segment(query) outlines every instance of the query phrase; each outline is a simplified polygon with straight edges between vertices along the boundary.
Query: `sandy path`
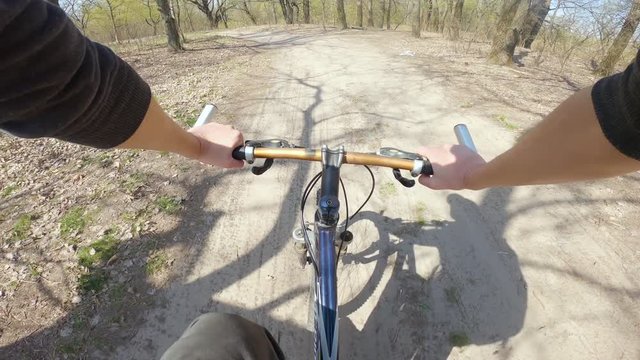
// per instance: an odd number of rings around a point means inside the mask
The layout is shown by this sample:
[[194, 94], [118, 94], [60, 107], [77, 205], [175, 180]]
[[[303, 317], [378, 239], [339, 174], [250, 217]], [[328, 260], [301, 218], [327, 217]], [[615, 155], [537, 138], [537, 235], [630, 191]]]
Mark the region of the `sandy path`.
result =
[[[640, 356], [639, 274], [640, 246], [636, 236], [619, 236], [634, 230], [612, 231], [612, 224], [598, 222], [593, 214], [606, 212], [605, 203], [615, 201], [623, 208], [634, 204], [596, 186], [576, 188], [544, 187], [454, 193], [429, 191], [423, 188], [403, 189], [388, 171], [376, 171], [379, 189], [352, 228], [356, 239], [338, 273], [341, 308], [341, 352], [344, 359], [635, 359]], [[452, 125], [466, 121], [474, 132], [478, 148], [490, 158], [514, 141], [514, 135], [494, 122], [466, 112], [462, 117], [457, 102], [411, 58], [399, 56], [398, 45], [404, 35], [375, 32], [326, 33], [307, 31], [235, 32], [231, 35], [256, 41], [256, 49], [272, 53], [273, 70], [265, 74], [247, 74], [247, 97], [220, 106], [226, 113], [233, 113], [247, 138], [282, 137], [302, 145], [343, 144], [349, 149], [372, 151], [383, 145], [412, 150], [421, 144], [453, 142]], [[254, 177], [248, 171], [219, 173], [211, 179], [213, 186], [204, 203], [206, 215], [193, 221], [202, 228], [201, 237], [192, 241], [202, 245], [183, 281], [171, 285], [163, 294], [166, 305], [149, 310], [144, 326], [126, 347], [120, 347], [117, 358], [136, 359], [158, 357], [182, 332], [192, 318], [205, 311], [237, 312], [269, 328], [290, 359], [312, 359], [312, 337], [307, 329], [308, 273], [298, 269], [290, 244], [290, 233], [298, 222], [297, 206], [304, 183], [319, 170], [316, 164], [278, 164], [264, 176]], [[368, 192], [369, 180], [364, 169], [344, 169], [344, 176], [352, 208], [357, 206]], [[452, 342], [469, 340], [470, 347], [454, 348]]]

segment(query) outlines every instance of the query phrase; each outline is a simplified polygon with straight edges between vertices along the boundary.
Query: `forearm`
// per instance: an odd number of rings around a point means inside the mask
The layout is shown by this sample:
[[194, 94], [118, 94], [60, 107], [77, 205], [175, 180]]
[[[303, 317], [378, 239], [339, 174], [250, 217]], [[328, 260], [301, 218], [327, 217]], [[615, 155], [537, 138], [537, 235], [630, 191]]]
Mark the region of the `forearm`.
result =
[[118, 146], [118, 148], [132, 148], [173, 152], [187, 157], [197, 159], [201, 151], [200, 146], [200, 142], [196, 136], [182, 128], [168, 115], [163, 110], [154, 98], [152, 98], [148, 109], [139, 127], [132, 136], [123, 143]]
[[597, 120], [590, 94], [591, 89], [587, 88], [576, 93], [559, 106], [539, 124], [523, 136], [514, 147], [493, 160], [469, 173], [465, 179], [465, 187], [473, 189], [478, 189], [497, 186], [508, 186], [557, 183], [610, 177], [640, 170], [640, 161], [628, 157], [619, 152], [605, 137]]
[[232, 150], [243, 144], [243, 138], [241, 133], [230, 126], [216, 123], [209, 123], [192, 129], [188, 131], [184, 129], [179, 125], [168, 115], [164, 111], [156, 100], [152, 98], [148, 109], [139, 127], [130, 138], [118, 146], [118, 148], [132, 148], [149, 150], [166, 151], [174, 153], [212, 165], [227, 168], [239, 168], [243, 166], [243, 162], [232, 158]]

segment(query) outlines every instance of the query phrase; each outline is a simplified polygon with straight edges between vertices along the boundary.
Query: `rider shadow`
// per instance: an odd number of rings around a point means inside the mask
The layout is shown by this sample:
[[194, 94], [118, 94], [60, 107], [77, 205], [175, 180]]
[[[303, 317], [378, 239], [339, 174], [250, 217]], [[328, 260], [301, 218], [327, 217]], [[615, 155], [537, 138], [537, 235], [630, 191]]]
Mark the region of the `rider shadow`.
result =
[[[353, 359], [420, 359], [443, 360], [448, 358], [454, 346], [497, 344], [496, 353], [505, 349], [509, 338], [517, 334], [522, 328], [527, 305], [527, 291], [517, 256], [507, 243], [503, 236], [509, 217], [506, 211], [511, 189], [491, 189], [479, 205], [458, 195], [449, 195], [448, 200], [451, 210], [452, 222], [438, 222], [433, 229], [425, 230], [423, 225], [389, 218], [375, 212], [362, 212], [357, 221], [368, 220], [378, 228], [380, 239], [361, 252], [343, 256], [343, 262], [367, 263], [375, 260], [376, 267], [363, 293], [372, 295], [386, 268], [393, 267], [391, 276], [360, 331], [347, 316], [362, 306], [364, 299], [354, 299], [341, 306], [341, 357]], [[417, 247], [432, 247], [438, 250], [439, 261], [431, 261], [434, 265], [425, 278], [416, 269], [416, 264], [428, 259], [415, 258]]]

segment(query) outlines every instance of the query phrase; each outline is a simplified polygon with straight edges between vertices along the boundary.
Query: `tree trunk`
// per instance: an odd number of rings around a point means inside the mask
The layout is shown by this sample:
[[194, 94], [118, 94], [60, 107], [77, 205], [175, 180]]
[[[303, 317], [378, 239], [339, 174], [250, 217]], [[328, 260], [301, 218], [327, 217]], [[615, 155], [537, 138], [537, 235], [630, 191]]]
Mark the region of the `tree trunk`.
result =
[[422, 0], [416, 0], [417, 4], [415, 11], [413, 24], [412, 25], [412, 35], [417, 38], [420, 38], [421, 34], [421, 6]]
[[175, 20], [172, 15], [171, 10], [169, 3], [169, 0], [156, 0], [158, 7], [165, 24], [165, 30], [167, 35], [168, 45], [169, 48], [174, 51], [180, 51], [184, 50], [180, 38], [177, 25]]
[[551, 0], [529, 0], [531, 1], [523, 21], [520, 36], [521, 43], [525, 48], [530, 49], [532, 44], [541, 28], [550, 9]]
[[433, 4], [433, 0], [427, 0], [426, 3], [425, 13], [424, 20], [425, 29], [429, 29], [432, 18]]
[[440, 10], [442, 11], [442, 12], [440, 16], [440, 19], [437, 30], [438, 32], [443, 33], [444, 31], [445, 26], [448, 21], [448, 17], [450, 16], [450, 9], [451, 7], [448, 1], [444, 3], [444, 8]]
[[439, 28], [440, 20], [440, 9], [436, 0], [435, 2], [434, 0], [433, 5], [432, 13], [429, 25], [429, 30], [435, 32], [437, 32]]
[[243, 1], [243, 10], [248, 16], [253, 24], [253, 25], [257, 25], [257, 22], [255, 17], [250, 11], [248, 6], [247, 1]]
[[182, 45], [183, 44], [187, 42], [186, 39], [184, 32], [182, 28], [181, 10], [180, 5], [180, 0], [173, 0], [172, 7], [174, 9], [176, 25], [177, 25], [178, 32], [180, 35]]
[[286, 25], [287, 24], [294, 24], [293, 8], [290, 0], [279, 0], [282, 10]]
[[450, 40], [458, 40], [460, 36], [460, 31], [462, 20], [462, 13], [464, 2], [464, 0], [450, 0], [449, 5], [452, 11], [447, 19], [445, 27], [445, 37]]
[[363, 27], [363, 1], [365, 0], [357, 0], [357, 16], [356, 14], [357, 20], [357, 26], [362, 27]]
[[336, 0], [336, 7], [338, 19], [340, 22], [342, 29], [347, 29], [348, 27], [345, 11], [344, 4], [344, 0]]
[[305, 24], [309, 24], [310, 22], [310, 0], [303, 0], [303, 8], [304, 22]]
[[511, 65], [513, 62], [513, 57], [518, 38], [518, 30], [513, 28], [512, 24], [520, 4], [522, 0], [506, 0], [503, 4], [500, 16], [498, 21], [496, 33], [493, 39], [492, 46], [488, 57], [490, 62], [502, 65]]
[[117, 27], [115, 21], [115, 20], [112, 16], [111, 19], [110, 17], [111, 21], [112, 28], [114, 35], [114, 39], [116, 43], [120, 44], [120, 40], [118, 34]]
[[190, 12], [188, 8], [184, 8], [186, 9], [186, 14], [187, 20], [189, 24], [190, 28], [192, 32], [195, 31], [195, 30], [192, 19], [191, 14], [191, 10]]
[[614, 69], [622, 54], [636, 30], [640, 21], [640, 0], [634, 0], [630, 9], [619, 32], [604, 58], [599, 65], [598, 69], [598, 73], [605, 76], [613, 73]]
[[[385, 0], [381, 0], [381, 19], [380, 23], [379, 28], [383, 28], [385, 19], [385, 11], [386, 7]], [[388, 0], [390, 1], [392, 0]]]
[[272, 11], [275, 25], [276, 24], [278, 23], [277, 13], [275, 4], [275, 0], [274, 0], [271, 2], [272, 6]]
[[373, 0], [370, 0], [369, 7], [369, 13], [367, 26], [370, 27], [374, 27], [374, 22], [373, 17], [374, 11], [373, 13], [374, 4]]
[[321, 0], [322, 6], [322, 20], [323, 30], [326, 31], [326, 0]]
[[386, 29], [389, 30], [390, 30], [390, 13], [392, 2], [393, 1], [389, 0], [389, 2], [386, 9]]

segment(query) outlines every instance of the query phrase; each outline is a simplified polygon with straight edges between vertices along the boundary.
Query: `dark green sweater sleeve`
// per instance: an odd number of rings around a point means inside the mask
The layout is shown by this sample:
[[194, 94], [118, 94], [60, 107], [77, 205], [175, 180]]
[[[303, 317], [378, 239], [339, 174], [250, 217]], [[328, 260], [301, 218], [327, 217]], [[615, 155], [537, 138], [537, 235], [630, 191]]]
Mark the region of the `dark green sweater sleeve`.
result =
[[592, 99], [597, 117], [604, 134], [611, 144], [624, 154], [640, 161], [640, 51], [634, 62], [627, 67], [625, 71], [599, 80], [592, 89]]
[[29, 138], [50, 137], [100, 148], [114, 147], [128, 139], [138, 128], [148, 108], [151, 96], [149, 87], [128, 64], [106, 47], [91, 41], [81, 34], [60, 8], [40, 0], [0, 0], [0, 129], [17, 136]]

